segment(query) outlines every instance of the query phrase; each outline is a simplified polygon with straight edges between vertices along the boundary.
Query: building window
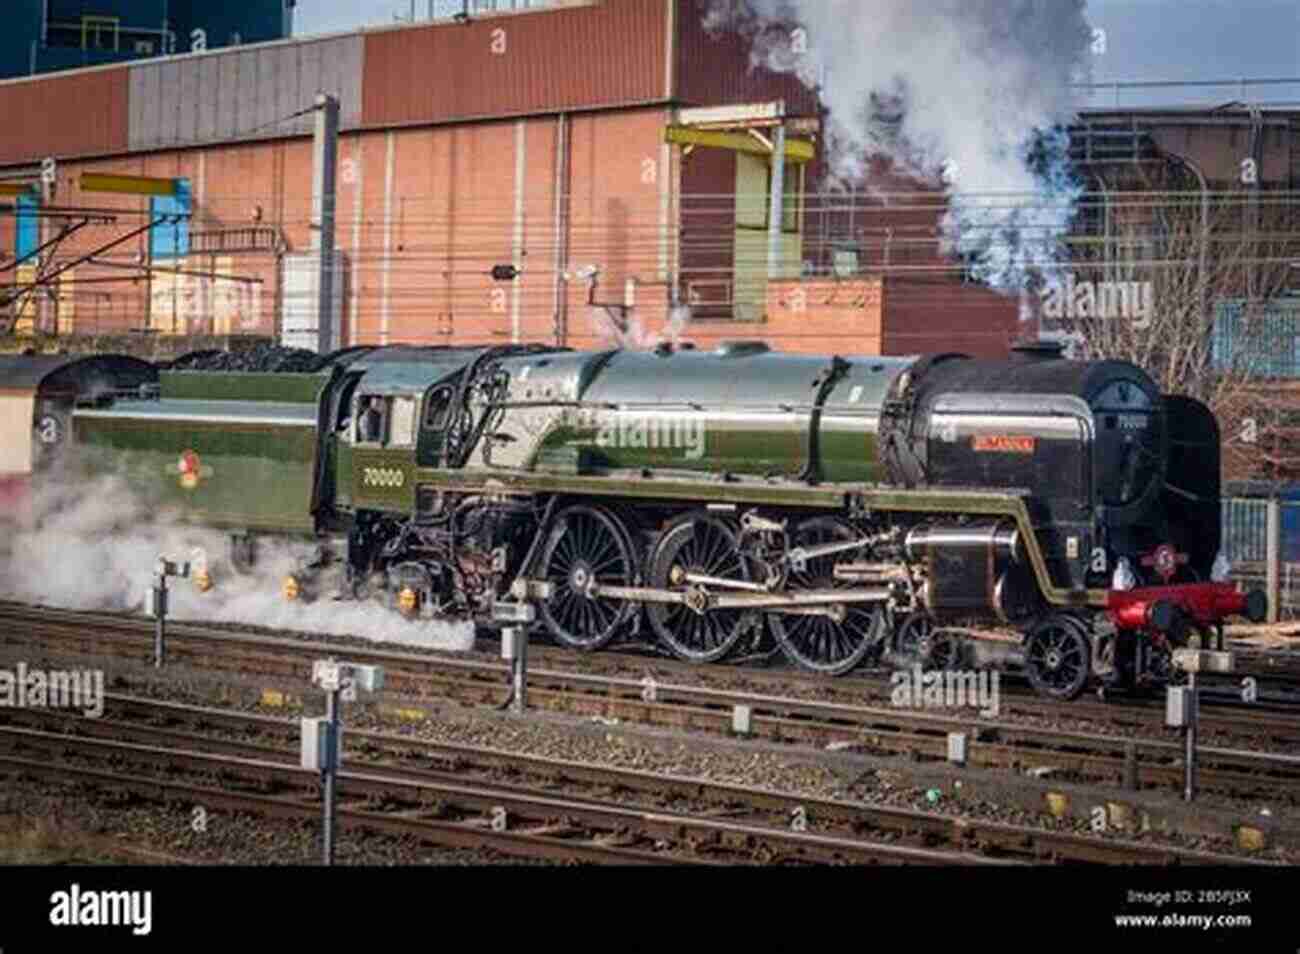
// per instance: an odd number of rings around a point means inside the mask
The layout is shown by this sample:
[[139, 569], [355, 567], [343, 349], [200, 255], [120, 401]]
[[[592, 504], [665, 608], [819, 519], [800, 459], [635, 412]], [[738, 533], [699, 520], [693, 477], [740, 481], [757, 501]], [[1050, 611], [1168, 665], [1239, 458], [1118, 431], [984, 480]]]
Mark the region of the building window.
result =
[[[155, 223], [150, 230], [150, 248], [152, 259], [183, 257], [189, 254], [189, 215], [191, 211], [191, 198], [190, 181], [186, 179], [176, 179], [176, 194], [169, 196], [156, 196], [151, 199], [151, 214]], [[183, 218], [158, 221], [165, 216], [186, 216]]]

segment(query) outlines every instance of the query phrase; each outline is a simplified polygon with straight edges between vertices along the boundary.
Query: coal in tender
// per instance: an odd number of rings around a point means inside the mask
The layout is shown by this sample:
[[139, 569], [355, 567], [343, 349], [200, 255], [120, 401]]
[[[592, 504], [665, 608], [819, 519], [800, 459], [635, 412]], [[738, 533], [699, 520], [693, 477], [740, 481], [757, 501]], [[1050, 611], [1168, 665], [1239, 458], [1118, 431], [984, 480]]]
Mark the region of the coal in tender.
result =
[[230, 372], [241, 373], [315, 373], [322, 367], [323, 357], [309, 350], [265, 344], [238, 351], [209, 351], [195, 352], [176, 359], [170, 366], [170, 370], [183, 371]]

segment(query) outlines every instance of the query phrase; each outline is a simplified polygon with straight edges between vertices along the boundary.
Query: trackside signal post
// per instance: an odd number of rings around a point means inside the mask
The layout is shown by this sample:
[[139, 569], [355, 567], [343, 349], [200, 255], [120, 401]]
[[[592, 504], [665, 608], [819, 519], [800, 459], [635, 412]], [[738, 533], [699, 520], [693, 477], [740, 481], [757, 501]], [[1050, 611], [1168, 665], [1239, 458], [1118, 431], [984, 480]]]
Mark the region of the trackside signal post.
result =
[[[508, 624], [501, 629], [502, 644], [501, 657], [511, 665], [511, 692], [506, 704], [511, 704], [515, 713], [523, 713], [526, 709], [526, 678], [528, 630], [536, 620], [536, 607], [530, 602], [518, 602], [500, 601], [493, 604], [493, 617], [496, 622]], [[527, 586], [521, 592], [527, 597]], [[550, 598], [548, 592], [543, 598]]]
[[176, 562], [160, 556], [155, 567], [154, 584], [149, 593], [147, 612], [156, 619], [154, 668], [161, 668], [165, 661], [166, 616], [169, 610], [170, 593], [167, 584], [167, 577], [192, 579], [195, 586], [200, 592], [205, 592], [212, 588], [212, 579], [208, 566], [206, 554], [201, 548], [195, 548], [191, 561]]
[[1174, 666], [1188, 673], [1188, 685], [1184, 687], [1169, 687], [1167, 691], [1166, 726], [1183, 728], [1185, 740], [1185, 776], [1184, 799], [1189, 802], [1194, 800], [1196, 787], [1196, 753], [1199, 717], [1199, 691], [1196, 685], [1197, 672], [1231, 673], [1233, 669], [1233, 655], [1229, 652], [1216, 652], [1199, 650], [1181, 649], [1173, 653]]
[[169, 576], [186, 578], [190, 576], [191, 566], [189, 562], [177, 563], [160, 557], [156, 565], [154, 585], [150, 593], [150, 615], [154, 616], [156, 621], [155, 634], [155, 668], [162, 668], [165, 657], [166, 615], [168, 610], [169, 594], [166, 580]]
[[358, 689], [371, 693], [379, 691], [384, 683], [383, 668], [338, 662], [332, 660], [314, 662], [312, 682], [327, 693], [327, 712], [325, 717], [306, 718], [302, 719], [301, 764], [304, 768], [320, 772], [323, 786], [323, 865], [330, 866], [334, 861], [334, 842], [336, 775], [341, 764], [342, 732], [339, 717], [339, 701], [356, 701]]

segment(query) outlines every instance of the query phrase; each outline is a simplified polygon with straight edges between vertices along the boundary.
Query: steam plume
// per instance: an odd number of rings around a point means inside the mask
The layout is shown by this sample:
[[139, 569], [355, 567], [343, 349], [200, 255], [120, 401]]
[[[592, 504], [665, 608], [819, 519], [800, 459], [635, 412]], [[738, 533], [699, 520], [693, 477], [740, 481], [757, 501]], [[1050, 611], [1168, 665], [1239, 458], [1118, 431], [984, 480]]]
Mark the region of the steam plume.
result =
[[225, 563], [227, 540], [223, 534], [182, 524], [133, 491], [121, 476], [74, 477], [75, 466], [66, 473], [41, 475], [34, 494], [32, 525], [18, 530], [9, 538], [8, 554], [0, 554], [0, 597], [72, 609], [137, 612], [144, 609], [155, 563], [162, 556], [181, 561], [193, 559], [197, 551], [206, 554], [216, 587], [205, 595], [184, 579], [170, 581], [169, 616], [179, 620], [240, 623], [294, 631], [350, 636], [457, 651], [473, 648], [473, 625], [434, 621], [411, 622], [374, 603], [332, 601], [327, 596], [314, 603], [287, 602], [280, 593], [280, 582], [309, 554], [310, 548], [260, 541], [255, 574], [236, 576]]
[[592, 307], [588, 310], [593, 335], [599, 340], [614, 348], [629, 350], [652, 350], [662, 344], [679, 345], [691, 322], [692, 314], [690, 306], [680, 305], [671, 309], [667, 322], [661, 331], [657, 332], [647, 329], [641, 320], [633, 314], [629, 319], [626, 328], [621, 328], [602, 308]]
[[1079, 189], [1067, 173], [1065, 128], [1075, 115], [1069, 84], [1087, 78], [1091, 30], [1084, 16], [1084, 0], [712, 0], [704, 21], [707, 30], [735, 29], [751, 37], [752, 65], [798, 76], [809, 88], [817, 88], [830, 113], [833, 174], [840, 183], [868, 181], [868, 157], [885, 156], [915, 178], [945, 184], [953, 197], [943, 227], [949, 251], [969, 260], [977, 277], [1005, 290], [1019, 289], [1035, 271], [1050, 270], [1056, 242], [1071, 222]]

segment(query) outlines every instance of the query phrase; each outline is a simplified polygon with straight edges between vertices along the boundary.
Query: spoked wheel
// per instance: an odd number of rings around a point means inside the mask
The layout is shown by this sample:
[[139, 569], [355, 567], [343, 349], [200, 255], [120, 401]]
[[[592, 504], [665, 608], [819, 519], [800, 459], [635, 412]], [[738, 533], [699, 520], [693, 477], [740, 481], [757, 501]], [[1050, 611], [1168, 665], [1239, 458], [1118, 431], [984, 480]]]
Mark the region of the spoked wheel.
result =
[[[647, 582], [650, 588], [686, 592], [696, 587], [685, 579], [687, 573], [747, 583], [751, 576], [747, 563], [738, 550], [736, 532], [725, 522], [709, 515], [693, 514], [681, 519], [669, 527], [655, 545], [650, 558]], [[695, 662], [714, 662], [727, 655], [759, 619], [755, 612], [740, 610], [710, 610], [700, 613], [682, 604], [649, 603], [647, 607], [647, 617], [658, 638], [680, 659]], [[726, 587], [707, 586], [711, 592], [727, 592]]]
[[1090, 674], [1091, 651], [1086, 628], [1079, 620], [1055, 613], [1038, 622], [1030, 629], [1025, 642], [1025, 672], [1032, 686], [1041, 695], [1067, 701], [1075, 698], [1084, 690]]
[[[886, 631], [886, 614], [882, 604], [845, 604], [837, 608], [835, 616], [772, 612], [768, 617], [774, 635], [786, 657], [802, 668], [830, 675], [841, 675], [853, 669], [882, 641]], [[848, 554], [843, 553], [808, 560], [802, 571], [789, 573], [788, 588], [792, 592], [850, 587], [854, 584], [834, 580], [834, 565]], [[814, 518], [799, 524], [791, 541], [791, 547], [807, 547], [856, 539], [857, 535], [849, 526], [832, 518]]]
[[590, 587], [597, 585], [635, 586], [635, 564], [631, 546], [619, 522], [603, 509], [574, 505], [560, 512], [552, 525], [540, 557], [540, 572], [553, 587], [551, 597], [540, 605], [540, 616], [548, 631], [562, 644], [589, 652], [606, 646], [635, 612], [635, 604], [622, 600], [589, 595]]
[[946, 631], [938, 627], [933, 617], [924, 612], [915, 612], [905, 617], [894, 635], [893, 650], [894, 655], [919, 662], [928, 668], [949, 669], [957, 664], [960, 644]]

